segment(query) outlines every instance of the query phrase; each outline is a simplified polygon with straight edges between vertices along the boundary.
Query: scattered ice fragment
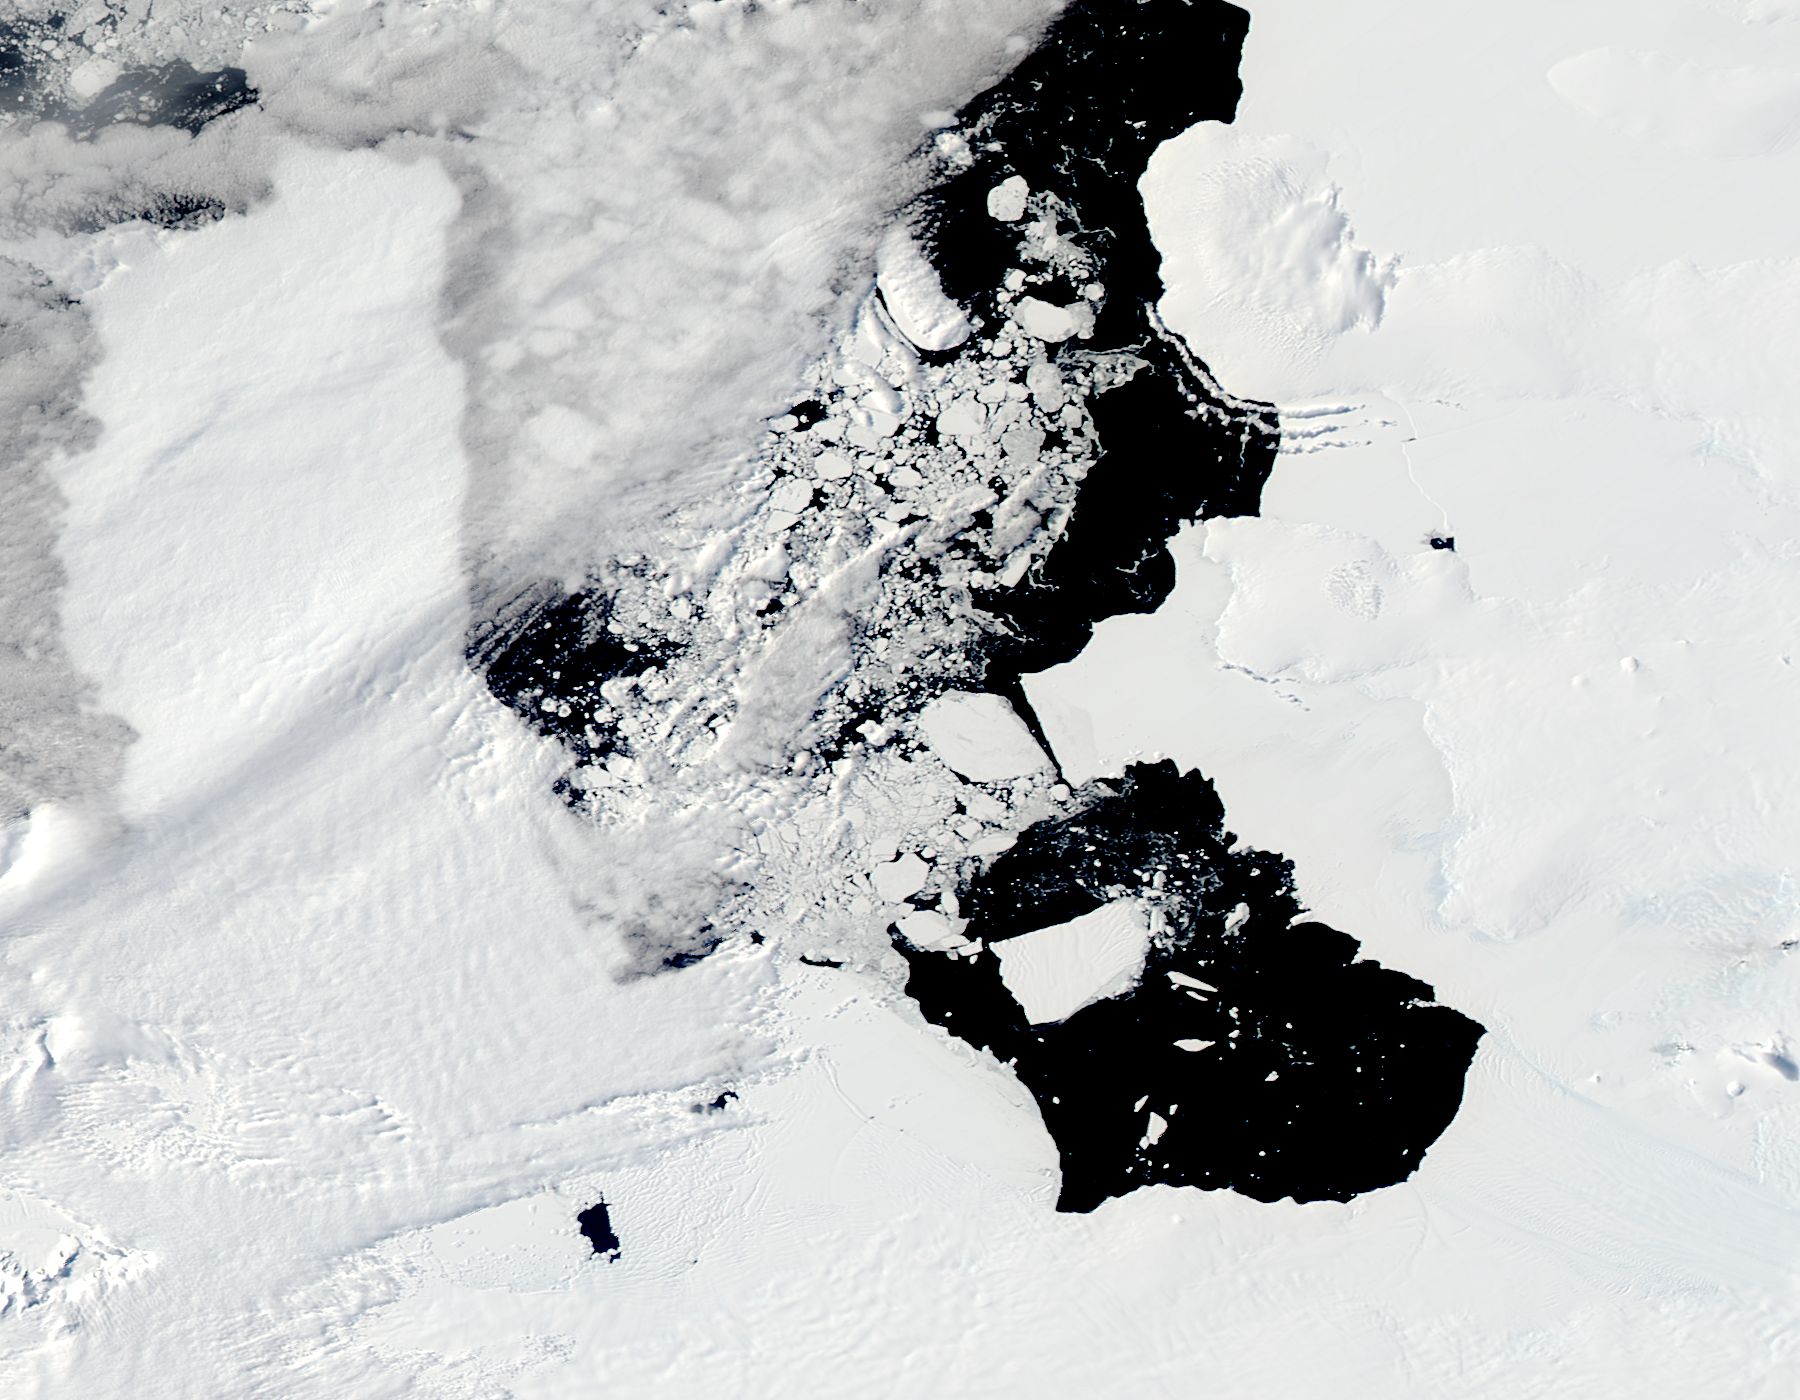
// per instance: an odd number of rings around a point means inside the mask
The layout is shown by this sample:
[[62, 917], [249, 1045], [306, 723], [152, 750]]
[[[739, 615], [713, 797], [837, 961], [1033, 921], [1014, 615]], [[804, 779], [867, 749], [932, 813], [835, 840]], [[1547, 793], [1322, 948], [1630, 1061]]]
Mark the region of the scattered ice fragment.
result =
[[970, 942], [961, 931], [961, 921], [954, 921], [934, 910], [923, 910], [906, 915], [897, 921], [898, 926], [908, 941], [921, 949], [939, 951], [967, 946]]
[[1052, 411], [1063, 405], [1066, 397], [1065, 383], [1060, 370], [1048, 361], [1039, 360], [1030, 367], [1026, 375], [1026, 385], [1039, 407], [1046, 411]]
[[991, 217], [1002, 222], [1013, 222], [1023, 217], [1026, 210], [1029, 187], [1026, 181], [1018, 175], [1013, 175], [991, 189], [987, 197], [987, 208]]
[[770, 494], [770, 505], [773, 510], [797, 513], [806, 509], [812, 501], [814, 488], [810, 482], [797, 477], [787, 477], [778, 482]]
[[1135, 900], [1120, 900], [1058, 925], [992, 944], [1001, 965], [1001, 978], [1033, 1024], [1061, 1021], [1088, 1004], [1122, 994], [1138, 984], [1149, 947], [1149, 921], [1143, 905]]
[[814, 461], [814, 470], [819, 478], [827, 480], [837, 479], [850, 475], [853, 469], [852, 461], [848, 456], [840, 452], [829, 450], [820, 454]]
[[1140, 1142], [1140, 1147], [1146, 1147], [1154, 1145], [1164, 1133], [1168, 1125], [1166, 1119], [1161, 1115], [1153, 1111], [1149, 1115], [1146, 1131]]
[[900, 332], [917, 347], [930, 351], [947, 351], [967, 341], [972, 329], [962, 310], [944, 294], [940, 279], [909, 232], [902, 225], [894, 225], [883, 240], [877, 253], [877, 283], [882, 299]]
[[887, 864], [878, 866], [871, 874], [871, 879], [882, 898], [892, 903], [898, 903], [917, 893], [923, 886], [930, 873], [931, 866], [915, 854], [910, 852]]
[[71, 91], [84, 102], [104, 90], [119, 76], [121, 69], [117, 63], [107, 58], [92, 58], [73, 69], [69, 74], [68, 81]]
[[955, 131], [940, 131], [934, 142], [939, 155], [948, 163], [957, 168], [965, 168], [974, 162], [967, 138]]
[[1002, 449], [1008, 457], [1016, 459], [1023, 465], [1029, 465], [1037, 460], [1045, 439], [1045, 432], [1041, 427], [1030, 423], [1020, 423], [1006, 429], [1002, 436]]
[[1010, 558], [997, 576], [1002, 587], [1009, 588], [1015, 587], [1021, 580], [1031, 565], [1032, 557], [1029, 551], [1021, 549]]
[[938, 414], [936, 422], [941, 434], [954, 437], [977, 437], [984, 434], [986, 427], [986, 412], [978, 400], [971, 396], [966, 395], [956, 399]]
[[1190, 1053], [1197, 1053], [1209, 1048], [1218, 1042], [1215, 1041], [1191, 1038], [1183, 1038], [1173, 1042], [1176, 1047]]
[[1019, 325], [1029, 334], [1039, 339], [1054, 343], [1091, 334], [1094, 323], [1094, 311], [1087, 303], [1059, 306], [1028, 296], [1020, 298], [1013, 308], [1013, 314]]
[[919, 726], [931, 748], [946, 765], [962, 776], [978, 782], [1004, 781], [1048, 768], [1048, 759], [1004, 696], [951, 690], [933, 701], [919, 716]]

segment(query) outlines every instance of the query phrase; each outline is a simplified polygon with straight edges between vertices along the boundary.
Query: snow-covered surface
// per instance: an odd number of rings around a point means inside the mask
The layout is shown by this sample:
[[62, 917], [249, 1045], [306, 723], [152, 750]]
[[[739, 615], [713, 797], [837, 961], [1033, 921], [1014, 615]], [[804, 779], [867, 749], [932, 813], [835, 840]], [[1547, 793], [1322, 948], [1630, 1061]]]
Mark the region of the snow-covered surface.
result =
[[1117, 996], [1135, 986], [1143, 969], [1151, 932], [1149, 913], [1137, 901], [1119, 900], [1065, 922], [994, 944], [1004, 982], [1033, 1024], [1062, 1020], [1094, 1001]]
[[[932, 752], [880, 745], [844, 791], [810, 789], [788, 750], [848, 663], [841, 618], [868, 603], [859, 561], [830, 555], [821, 502], [743, 466], [754, 431], [841, 332], [861, 417], [801, 480], [860, 484], [902, 361], [867, 297], [868, 271], [910, 147], [1051, 5], [586, 5], [170, 2], [82, 6], [71, 39], [116, 11], [100, 63], [245, 62], [265, 105], [209, 132], [2, 133], [8, 497], [0, 505], [7, 740], [1, 797], [0, 1391], [20, 1396], [746, 1395], [1787, 1397], [1793, 1387], [1800, 1166], [1793, 639], [1797, 612], [1793, 203], [1800, 11], [1780, 3], [1256, 5], [1239, 123], [1169, 142], [1144, 185], [1170, 288], [1162, 312], [1231, 390], [1280, 404], [1286, 446], [1260, 515], [1184, 531], [1176, 592], [1157, 614], [1105, 622], [1082, 658], [1027, 685], [1069, 783], [1163, 752], [1211, 774], [1243, 839], [1290, 855], [1311, 908], [1490, 1027], [1461, 1113], [1413, 1180], [1340, 1207], [1155, 1187], [1083, 1215], [1054, 1214], [1056, 1151], [1008, 1069], [923, 1025], [866, 951], [894, 914], [914, 942], [962, 943], [937, 856], [996, 849], [1060, 798], [1042, 750], [997, 696], [952, 699], [922, 724]], [[716, 752], [616, 774], [625, 822], [578, 825], [550, 790], [563, 762], [492, 698], [461, 655], [470, 605], [574, 572], [600, 543], [684, 559], [687, 589], [824, 599], [724, 677], [739, 705]], [[1021, 573], [1065, 500], [989, 500], [902, 483], [882, 548], [1011, 510]], [[942, 432], [1035, 472], [1043, 427], [981, 384], [930, 384], [914, 361], [906, 391], [940, 396]], [[726, 949], [671, 976], [639, 977], [642, 948], [740, 894], [770, 944]], [[185, 232], [104, 223], [159, 181], [216, 196], [238, 212]], [[604, 1192], [625, 1249], [614, 1264], [585, 1253], [573, 1215]], [[1055, 367], [1024, 372], [1034, 413], [1068, 409]], [[918, 332], [954, 333], [927, 297]], [[843, 969], [796, 962], [816, 941]]]
[[[1180, 584], [1157, 616], [1111, 620], [1078, 662], [1030, 682], [1030, 694], [1072, 781], [1151, 751], [1201, 765], [1217, 780], [1235, 831], [1296, 859], [1302, 893], [1323, 919], [1365, 931], [1368, 953], [1418, 972], [1583, 1100], [1693, 1147], [1724, 1170], [1751, 1174], [1784, 1201], [1800, 1189], [1800, 1130], [1785, 1079], [1733, 1098], [1748, 1048], [1792, 1037], [1800, 1012], [1786, 896], [1800, 755], [1786, 716], [1800, 580], [1790, 554], [1800, 501], [1786, 306], [1800, 265], [1775, 254], [1767, 202], [1796, 155], [1780, 145], [1732, 160], [1630, 140], [1560, 99], [1549, 73], [1604, 26], [1600, 15], [1546, 7], [1503, 21], [1514, 42], [1396, 3], [1387, 23], [1443, 35], [1480, 62], [1377, 48], [1358, 72], [1307, 60], [1353, 42], [1348, 14], [1259, 13], [1245, 56], [1246, 97], [1234, 128], [1202, 127], [1164, 146], [1144, 183], [1149, 214], [1165, 253], [1165, 315], [1237, 390], [1276, 398], [1289, 438], [1258, 518], [1210, 522], [1176, 541]], [[1609, 18], [1687, 64], [1800, 52], [1800, 30], [1712, 12], [1634, 7]], [[1279, 261], [1249, 271], [1208, 261], [1226, 244]], [[1295, 234], [1287, 244], [1230, 220], [1264, 216]], [[1430, 122], [1395, 122], [1401, 100], [1439, 114]], [[1503, 125], [1506, 150], [1479, 144]], [[1305, 802], [1286, 796], [1307, 773]]]
[[[373, 154], [296, 153], [276, 170], [274, 197], [247, 216], [187, 236], [132, 229], [72, 249], [67, 276], [96, 318], [105, 353], [87, 381], [86, 408], [105, 426], [93, 450], [60, 465], [69, 654], [136, 736], [112, 808], [34, 809], [23, 857], [0, 884], [6, 943], [7, 1183], [71, 1217], [96, 1266], [38, 1280], [35, 1225], [0, 1242], [41, 1304], [8, 1334], [10, 1393], [130, 1394], [146, 1374], [167, 1394], [241, 1394], [244, 1376], [322, 1319], [315, 1310], [251, 1307], [323, 1280], [322, 1265], [391, 1234], [514, 1197], [645, 1141], [692, 1134], [687, 1086], [742, 1067], [754, 978], [708, 966], [668, 1005], [653, 984], [615, 980], [617, 902], [602, 894], [554, 796], [546, 756], [462, 663], [460, 382], [433, 329], [454, 190], [437, 167]], [[67, 1340], [31, 1350], [40, 1311]], [[114, 1347], [85, 1324], [104, 1314], [130, 1344]]]
[[[1787, 232], [1796, 169], [1771, 71], [1793, 71], [1800, 26], [1732, 5], [1534, 5], [1479, 12], [1394, 1], [1373, 7], [1256, 6], [1237, 124], [1198, 128], [1162, 148], [1143, 186], [1169, 289], [1162, 311], [1231, 389], [1278, 402], [1286, 441], [1259, 518], [1209, 522], [1175, 541], [1179, 586], [1157, 615], [1109, 620], [1081, 659], [1028, 682], [1029, 695], [1071, 782], [1150, 753], [1201, 766], [1216, 779], [1235, 832], [1295, 859], [1301, 894], [1322, 919], [1360, 931], [1366, 954], [1412, 970], [1490, 1029], [1459, 1119], [1417, 1189], [1449, 1188], [1460, 1146], [1488, 1143], [1486, 1174], [1545, 1160], [1580, 1135], [1597, 1169], [1635, 1190], [1676, 1161], [1692, 1178], [1680, 1195], [1732, 1238], [1745, 1207], [1791, 1242], [1800, 1200], [1800, 1115], [1795, 1082], [1762, 1057], [1792, 1043], [1800, 1017], [1792, 887], [1800, 765], [1791, 714], [1800, 496], [1791, 333], [1798, 264]], [[1734, 1289], [1791, 1305], [1792, 1270], [1760, 1292], [1746, 1258], [1659, 1212], [1607, 1243], [1555, 1206], [1539, 1227], [1612, 1266], [1653, 1255], [1710, 1282], [1685, 1298], [1612, 1309], [1589, 1296], [1578, 1329], [1613, 1328], [1619, 1351], [1662, 1350], [1673, 1369], [1640, 1382], [1656, 1395], [1683, 1395], [1709, 1369], [1727, 1390], [1778, 1395], [1772, 1332], [1707, 1362], [1705, 1337], [1726, 1328]], [[1598, 1351], [1568, 1361], [1594, 1394], [1622, 1393]], [[1471, 1283], [1454, 1290], [1483, 1319], [1504, 1305]]]

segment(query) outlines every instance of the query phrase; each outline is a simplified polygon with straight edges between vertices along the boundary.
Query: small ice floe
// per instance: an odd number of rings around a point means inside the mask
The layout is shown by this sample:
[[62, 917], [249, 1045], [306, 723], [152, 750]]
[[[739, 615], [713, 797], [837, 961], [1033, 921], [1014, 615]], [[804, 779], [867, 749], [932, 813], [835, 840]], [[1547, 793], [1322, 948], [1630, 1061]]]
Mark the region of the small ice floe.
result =
[[877, 251], [877, 286], [884, 304], [899, 331], [919, 349], [937, 352], [953, 349], [967, 340], [973, 330], [962, 310], [944, 294], [939, 276], [905, 226], [895, 225], [888, 231]]
[[987, 197], [987, 210], [991, 217], [1002, 222], [1016, 222], [1025, 215], [1029, 193], [1029, 185], [1021, 176], [1013, 175], [991, 189]]
[[1067, 922], [991, 944], [1001, 964], [1001, 978], [1033, 1024], [1061, 1021], [1090, 1003], [1127, 993], [1139, 983], [1148, 951], [1150, 923], [1145, 907], [1137, 900], [1118, 900]]
[[954, 920], [936, 910], [922, 910], [906, 915], [897, 921], [898, 927], [907, 940], [916, 947], [930, 951], [946, 951], [967, 946], [971, 941], [962, 933], [963, 921]]
[[907, 853], [892, 861], [876, 867], [871, 873], [871, 880], [881, 897], [891, 903], [898, 903], [907, 899], [922, 889], [931, 871], [930, 865], [915, 853]]
[[930, 747], [945, 764], [960, 775], [978, 782], [1006, 781], [1048, 768], [1050, 761], [1005, 697], [984, 693], [950, 691], [934, 700], [919, 716], [919, 725]]
[[1013, 308], [1014, 319], [1025, 332], [1043, 341], [1057, 343], [1079, 336], [1084, 338], [1092, 334], [1095, 318], [1093, 306], [1085, 302], [1061, 306], [1028, 296], [1020, 299]]

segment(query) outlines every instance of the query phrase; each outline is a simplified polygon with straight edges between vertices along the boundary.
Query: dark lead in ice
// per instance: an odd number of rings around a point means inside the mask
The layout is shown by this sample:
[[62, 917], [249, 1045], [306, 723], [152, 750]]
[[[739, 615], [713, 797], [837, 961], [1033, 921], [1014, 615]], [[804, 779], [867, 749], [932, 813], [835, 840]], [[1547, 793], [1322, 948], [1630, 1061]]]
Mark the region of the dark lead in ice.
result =
[[788, 412], [796, 421], [796, 430], [803, 431], [812, 428], [826, 416], [826, 409], [824, 404], [816, 400], [806, 400], [792, 406]]
[[581, 1233], [591, 1243], [594, 1253], [605, 1257], [610, 1261], [617, 1260], [621, 1251], [620, 1240], [613, 1230], [607, 1205], [603, 1198], [577, 1215], [577, 1223]]
[[[1163, 290], [1138, 183], [1156, 146], [1203, 120], [1231, 120], [1240, 91], [1236, 69], [1249, 17], [1217, 0], [1082, 0], [1066, 9], [1038, 50], [957, 116], [973, 160], [926, 194], [912, 215], [948, 293], [984, 324], [998, 324], [1005, 314], [997, 297], [1010, 270], [1022, 266], [1020, 225], [997, 221], [986, 206], [990, 190], [1016, 175], [1058, 212], [1059, 231], [1087, 254], [1103, 294], [1092, 335], [1051, 348], [1053, 358], [1123, 352], [1138, 362], [1130, 377], [1090, 396], [1087, 407], [1099, 445], [1067, 525], [1046, 558], [1018, 586], [977, 592], [974, 603], [994, 621], [987, 646], [986, 685], [1021, 704], [1018, 676], [1071, 660], [1086, 646], [1096, 622], [1118, 614], [1155, 611], [1173, 588], [1176, 568], [1165, 544], [1183, 524], [1209, 516], [1255, 514], [1280, 441], [1272, 407], [1229, 399], [1185, 346], [1163, 328], [1155, 310]], [[1031, 292], [1054, 300], [1081, 301], [1084, 287], [1038, 285]]]
[[[1156, 145], [1203, 119], [1230, 119], [1238, 96], [1237, 62], [1248, 20], [1243, 11], [1214, 0], [1084, 0], [1067, 9], [1041, 48], [957, 115], [973, 162], [949, 173], [907, 212], [949, 293], [983, 324], [1004, 319], [997, 295], [1018, 258], [1019, 231], [987, 213], [988, 191], [1014, 173], [1058, 204], [1067, 236], [1085, 249], [1105, 290], [1092, 336], [1054, 348], [1056, 357], [1126, 352], [1138, 363], [1130, 377], [1091, 397], [1087, 407], [1102, 449], [1086, 473], [1069, 520], [1045, 559], [1017, 587], [980, 590], [969, 602], [989, 621], [981, 647], [978, 683], [1007, 696], [1031, 729], [1039, 727], [1022, 693], [1021, 675], [1070, 660], [1086, 646], [1096, 622], [1121, 613], [1155, 611], [1173, 588], [1176, 573], [1166, 542], [1183, 524], [1209, 516], [1255, 513], [1280, 440], [1272, 407], [1230, 399], [1154, 314], [1163, 288], [1137, 184]], [[517, 614], [472, 639], [468, 655], [498, 696], [545, 732], [568, 743], [579, 765], [606, 756], [615, 738], [585, 718], [583, 702], [565, 692], [631, 672], [607, 667], [628, 662], [563, 639], [605, 628], [611, 604], [603, 592], [588, 588], [544, 606], [557, 625], [545, 631], [535, 613]], [[855, 747], [857, 726], [922, 706], [949, 685], [969, 686], [969, 675], [917, 675], [850, 715], [841, 732], [818, 745], [828, 759]], [[809, 430], [827, 414], [827, 404], [810, 398], [789, 408], [797, 432]], [[536, 678], [519, 685], [517, 664], [487, 670], [488, 657], [517, 652]], [[921, 356], [937, 364], [982, 354], [979, 336], [958, 352]], [[1079, 287], [1032, 289], [1074, 301]], [[550, 670], [561, 670], [562, 692], [539, 681]], [[566, 794], [579, 801], [579, 772], [566, 783]], [[924, 421], [921, 440], [935, 441], [935, 423]]]
[[[1273, 853], [1237, 850], [1211, 782], [1168, 764], [1130, 767], [1118, 781], [1089, 785], [1072, 816], [1035, 826], [960, 891], [967, 935], [983, 946], [970, 957], [922, 950], [894, 937], [910, 968], [907, 989], [928, 1019], [1008, 1063], [1035, 1098], [1061, 1158], [1060, 1210], [1085, 1211], [1143, 1185], [1170, 1184], [1232, 1189], [1257, 1199], [1340, 1200], [1405, 1179], [1455, 1115], [1481, 1026], [1433, 1000], [1431, 987], [1359, 957], [1354, 938], [1302, 917], [1288, 861]], [[994, 621], [985, 678], [1037, 730], [1021, 676], [1073, 659], [1104, 617], [1157, 609], [1176, 581], [1167, 541], [1182, 524], [1211, 516], [1255, 514], [1280, 441], [1272, 408], [1231, 399], [1154, 313], [1163, 288], [1137, 185], [1154, 146], [1200, 120], [1233, 118], [1246, 14], [1213, 0], [1077, 0], [1014, 73], [958, 115], [975, 160], [930, 193], [916, 213], [947, 291], [982, 322], [998, 319], [997, 291], [1018, 260], [1017, 231], [987, 213], [987, 192], [1013, 174], [1050, 199], [1094, 262], [1106, 295], [1092, 336], [1054, 353], [1129, 352], [1142, 367], [1087, 401], [1099, 446], [1063, 535], [1021, 586], [976, 595]], [[1031, 1026], [1004, 983], [991, 944], [1055, 925], [1123, 897], [1149, 900], [1167, 920], [1134, 992], [1088, 1005], [1057, 1024]]]
[[128, 217], [140, 219], [163, 228], [181, 230], [197, 228], [222, 219], [228, 212], [227, 204], [215, 198], [188, 194], [160, 193], [130, 212]]
[[630, 637], [615, 630], [609, 599], [591, 590], [581, 590], [566, 596], [521, 601], [508, 617], [479, 625], [468, 642], [467, 659], [484, 676], [491, 693], [550, 737], [561, 740], [580, 762], [591, 762], [613, 751], [615, 742], [602, 689], [607, 681], [640, 675], [657, 665], [664, 655], [654, 641]]
[[[73, 42], [62, 35], [66, 16], [56, 13], [44, 19], [0, 22], [0, 118], [10, 113], [60, 122], [76, 137], [89, 138], [119, 123], [172, 127], [195, 135], [210, 123], [260, 100], [244, 69], [231, 66], [205, 72], [180, 59], [162, 65], [125, 71], [85, 103], [76, 106], [67, 99], [62, 67], [50, 61], [46, 45], [65, 51]], [[89, 28], [103, 30], [108, 26], [103, 17]]]
[[[1059, 1210], [1089, 1211], [1107, 1199], [1153, 1183], [1228, 1188], [1260, 1200], [1342, 1200], [1407, 1178], [1452, 1119], [1482, 1027], [1434, 1000], [1430, 986], [1360, 957], [1354, 938], [1302, 917], [1289, 862], [1275, 854], [1238, 848], [1211, 783], [1166, 763], [1130, 767], [1121, 779], [1091, 784], [1076, 815], [1035, 825], [962, 891], [968, 936], [985, 945], [970, 957], [922, 951], [895, 939], [911, 970], [906, 990], [929, 1019], [1009, 1065], [1035, 1098], [1062, 1160]], [[1153, 942], [1140, 984], [1128, 995], [1092, 1003], [1057, 1023], [1032, 1026], [1003, 983], [992, 945], [1078, 916], [1119, 898], [1145, 899], [1164, 914], [1168, 931]]]
[[249, 85], [246, 71], [232, 66], [213, 71], [198, 71], [185, 62], [178, 61], [161, 67], [125, 73], [95, 97], [82, 112], [81, 126], [97, 130], [117, 122], [170, 126], [196, 134], [214, 120], [256, 103], [259, 93]]

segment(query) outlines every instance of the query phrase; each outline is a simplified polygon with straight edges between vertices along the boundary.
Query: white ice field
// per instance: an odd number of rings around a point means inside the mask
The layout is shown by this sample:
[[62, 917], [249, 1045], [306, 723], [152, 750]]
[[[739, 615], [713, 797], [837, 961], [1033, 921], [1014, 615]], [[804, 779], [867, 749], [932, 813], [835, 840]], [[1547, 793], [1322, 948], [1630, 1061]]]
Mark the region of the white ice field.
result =
[[[1165, 142], [1140, 186], [1167, 288], [1159, 314], [1232, 394], [1276, 404], [1284, 443], [1257, 515], [1193, 523], [1172, 540], [1178, 584], [1158, 612], [1103, 621], [1082, 656], [1024, 681], [1050, 754], [1004, 700], [956, 694], [871, 727], [871, 783], [828, 802], [784, 761], [850, 653], [829, 626], [715, 672], [743, 716], [714, 759], [620, 770], [613, 821], [585, 822], [552, 791], [566, 757], [494, 698], [464, 657], [470, 621], [530, 578], [578, 583], [590, 555], [691, 555], [691, 586], [790, 587], [802, 551], [744, 544], [747, 452], [820, 364], [854, 349], [880, 268], [915, 346], [949, 350], [971, 334], [891, 217], [914, 191], [909, 153], [1041, 39], [1052, 0], [160, 0], [0, 1], [46, 48], [32, 62], [65, 108], [0, 127], [0, 1386], [5, 1397], [1203, 1397], [1207, 1400], [1784, 1400], [1800, 1392], [1800, 630], [1800, 5], [1774, 0], [1537, 0], [1486, 8], [1411, 0], [1252, 0], [1238, 116]], [[1160, 1186], [1058, 1214], [1056, 1146], [1011, 1068], [922, 1020], [894, 957], [844, 955], [891, 921], [954, 948], [956, 909], [907, 903], [962, 858], [993, 856], [1075, 785], [1162, 756], [1211, 776], [1243, 842], [1289, 856], [1306, 906], [1486, 1028], [1458, 1115], [1411, 1179], [1339, 1205]], [[1010, 944], [1005, 979], [1033, 1023], [1129, 990], [1151, 932], [1142, 910], [1117, 905]], [[242, 66], [260, 99], [200, 129], [79, 123], [115, 72]], [[756, 930], [675, 971], [645, 971], [665, 928], [730, 917]], [[225, 210], [176, 228], [133, 215], [174, 194]], [[575, 1216], [603, 1197], [622, 1249], [596, 1256]], [[1045, 343], [1080, 334], [1076, 310], [1020, 322]], [[967, 508], [946, 493], [903, 528]], [[965, 779], [1001, 793], [956, 807]]]

